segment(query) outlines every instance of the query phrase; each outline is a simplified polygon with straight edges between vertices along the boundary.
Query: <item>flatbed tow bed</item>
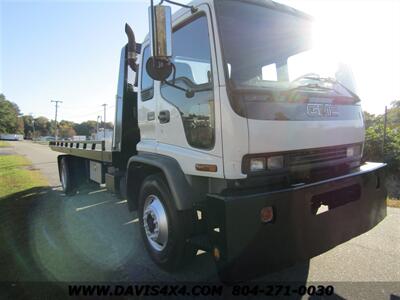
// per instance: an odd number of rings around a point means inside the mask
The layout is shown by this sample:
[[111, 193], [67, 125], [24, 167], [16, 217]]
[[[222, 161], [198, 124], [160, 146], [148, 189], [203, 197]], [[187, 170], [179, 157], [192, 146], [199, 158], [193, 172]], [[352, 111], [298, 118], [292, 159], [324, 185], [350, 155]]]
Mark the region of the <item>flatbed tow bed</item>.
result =
[[113, 151], [105, 151], [105, 141], [66, 141], [60, 140], [62, 141], [50, 141], [49, 145], [52, 150], [75, 156], [93, 160], [97, 161], [104, 162], [112, 163]]

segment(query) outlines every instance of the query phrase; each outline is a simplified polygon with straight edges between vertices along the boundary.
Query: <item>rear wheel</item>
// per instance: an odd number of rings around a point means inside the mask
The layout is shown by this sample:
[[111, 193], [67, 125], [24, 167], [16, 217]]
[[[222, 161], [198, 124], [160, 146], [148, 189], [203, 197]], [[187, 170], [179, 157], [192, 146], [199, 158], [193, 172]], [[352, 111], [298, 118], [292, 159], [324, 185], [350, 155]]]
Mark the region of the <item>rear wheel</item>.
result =
[[60, 164], [60, 178], [63, 190], [64, 191], [66, 195], [73, 195], [76, 193], [76, 189], [74, 187], [71, 168], [71, 161], [67, 156], [63, 156], [61, 159]]
[[121, 199], [127, 199], [127, 191], [126, 176], [122, 176], [119, 181], [119, 186], [118, 193]]
[[147, 177], [144, 181], [141, 188], [139, 199], [139, 219], [142, 238], [151, 257], [155, 263], [165, 270], [172, 271], [177, 269], [190, 261], [195, 255], [195, 249], [186, 242], [185, 233], [185, 227], [182, 212], [177, 211], [169, 189], [161, 174], [156, 174]]

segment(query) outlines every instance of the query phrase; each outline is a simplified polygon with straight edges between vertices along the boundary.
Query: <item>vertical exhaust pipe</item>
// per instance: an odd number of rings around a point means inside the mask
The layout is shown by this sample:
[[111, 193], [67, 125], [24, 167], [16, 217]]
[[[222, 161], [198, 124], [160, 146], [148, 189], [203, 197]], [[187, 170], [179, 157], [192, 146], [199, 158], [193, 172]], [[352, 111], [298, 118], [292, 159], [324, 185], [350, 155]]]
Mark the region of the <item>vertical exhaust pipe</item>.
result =
[[138, 66], [136, 63], [137, 58], [136, 55], [136, 43], [134, 33], [131, 27], [126, 23], [125, 26], [125, 32], [127, 36], [128, 40], [127, 49], [127, 64], [130, 66], [133, 71], [137, 72], [138, 68]]

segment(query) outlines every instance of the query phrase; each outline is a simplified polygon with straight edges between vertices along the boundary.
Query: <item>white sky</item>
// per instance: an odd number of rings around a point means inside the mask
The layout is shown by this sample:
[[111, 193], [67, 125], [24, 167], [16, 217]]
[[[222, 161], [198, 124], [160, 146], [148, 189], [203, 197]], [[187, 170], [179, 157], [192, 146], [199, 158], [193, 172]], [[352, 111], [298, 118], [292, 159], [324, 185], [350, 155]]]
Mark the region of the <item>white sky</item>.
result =
[[[120, 49], [127, 42], [123, 30], [125, 22], [130, 23], [140, 43], [148, 30], [147, 13], [148, 0], [110, 1], [78, 1], [74, 0], [52, 1], [20, 1], [0, 0], [0, 93], [4, 93], [8, 99], [17, 103], [25, 115], [31, 113], [36, 117], [41, 115], [54, 119], [54, 105], [50, 103], [50, 99], [63, 100], [59, 110], [59, 120], [64, 119], [80, 122], [88, 119], [95, 120], [102, 112], [101, 104], [108, 103], [107, 122], [114, 119], [114, 106], [118, 75]], [[362, 100], [363, 109], [376, 114], [384, 112], [384, 106], [395, 100], [400, 98], [400, 0], [276, 0], [306, 12], [315, 17], [320, 35], [334, 44], [332, 51], [341, 53], [351, 66], [356, 79], [358, 93]], [[183, 3], [189, 3], [185, 0], [177, 0]], [[178, 8], [173, 6], [173, 12]]]
[[392, 100], [400, 100], [400, 1], [394, 0], [382, 0], [378, 1], [366, 0], [335, 0], [278, 0], [278, 1], [308, 13], [315, 17], [316, 22], [320, 29], [319, 36], [325, 36], [327, 40], [335, 41], [336, 47], [335, 51], [340, 52], [351, 66], [357, 83], [357, 91], [362, 101], [363, 109], [373, 113], [384, 113], [384, 105], [389, 105]]

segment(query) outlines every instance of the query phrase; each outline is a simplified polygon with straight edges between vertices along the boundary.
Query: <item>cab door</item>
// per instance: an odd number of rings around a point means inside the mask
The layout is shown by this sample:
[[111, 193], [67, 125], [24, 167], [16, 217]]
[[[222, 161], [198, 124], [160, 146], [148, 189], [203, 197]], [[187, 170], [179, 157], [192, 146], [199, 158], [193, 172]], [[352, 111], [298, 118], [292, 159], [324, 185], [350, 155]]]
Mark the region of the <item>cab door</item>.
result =
[[156, 152], [157, 139], [156, 132], [156, 99], [153, 79], [148, 75], [145, 67], [147, 61], [151, 54], [149, 43], [143, 45], [140, 65], [141, 65], [139, 84], [138, 107], [138, 122], [140, 130], [141, 139], [137, 146], [137, 150], [140, 151]]
[[[185, 174], [213, 177], [223, 177], [222, 155], [218, 85], [218, 74], [216, 66], [216, 58], [213, 40], [212, 27], [208, 5], [203, 4], [198, 7], [196, 14], [187, 13], [175, 20], [172, 37], [173, 53], [172, 61], [175, 67], [175, 74], [171, 74], [167, 81], [180, 87], [181, 89], [175, 87], [170, 84], [157, 82], [156, 89], [159, 94], [157, 98], [157, 123], [156, 127], [158, 143], [158, 153], [174, 157], [179, 163]], [[211, 165], [216, 165], [216, 171], [201, 171], [196, 165], [200, 164]]]

